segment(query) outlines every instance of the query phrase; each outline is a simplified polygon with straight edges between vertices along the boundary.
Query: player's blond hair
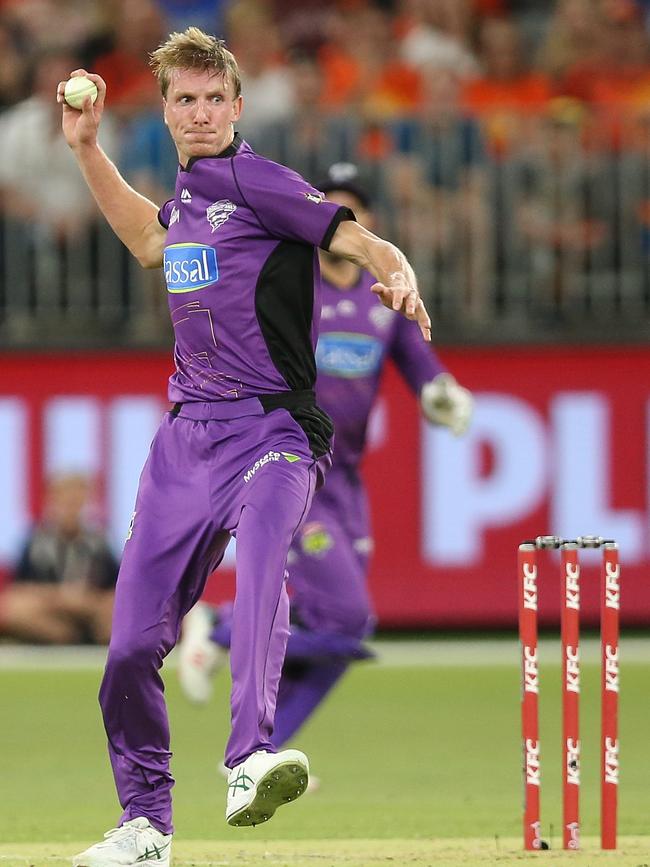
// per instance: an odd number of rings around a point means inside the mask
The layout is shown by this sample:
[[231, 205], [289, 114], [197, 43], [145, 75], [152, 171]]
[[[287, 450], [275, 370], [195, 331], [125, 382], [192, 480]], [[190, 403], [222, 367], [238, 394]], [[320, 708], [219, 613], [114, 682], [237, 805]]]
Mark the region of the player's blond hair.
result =
[[150, 55], [150, 64], [159, 82], [162, 94], [166, 98], [173, 70], [200, 70], [222, 75], [233, 85], [235, 98], [241, 94], [241, 78], [237, 62], [233, 54], [227, 49], [224, 40], [205, 33], [197, 27], [190, 26], [183, 32], [175, 32]]

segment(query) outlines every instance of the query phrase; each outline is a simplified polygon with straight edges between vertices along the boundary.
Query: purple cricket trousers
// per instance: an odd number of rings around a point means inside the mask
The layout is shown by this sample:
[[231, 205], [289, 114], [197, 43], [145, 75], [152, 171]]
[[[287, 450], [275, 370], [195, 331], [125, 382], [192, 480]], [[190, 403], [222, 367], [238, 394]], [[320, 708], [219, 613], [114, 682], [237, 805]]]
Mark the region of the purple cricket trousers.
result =
[[[374, 623], [367, 584], [367, 574], [371, 542], [366, 494], [356, 469], [336, 464], [335, 459], [326, 484], [315, 496], [309, 514], [293, 540], [289, 562], [289, 586], [293, 618], [278, 695], [272, 741], [277, 750], [286, 743], [313, 713], [347, 669], [351, 660], [368, 658], [373, 655], [361, 642], [372, 630]], [[231, 646], [232, 606], [221, 605], [211, 640], [226, 648]]]
[[258, 749], [274, 751], [271, 740], [278, 687], [288, 635], [289, 607], [285, 585], [287, 556], [293, 536], [307, 513], [314, 492], [330, 463], [329, 453], [316, 461], [304, 431], [285, 408], [265, 412], [256, 397], [233, 402], [184, 404], [178, 416], [167, 413], [155, 437], [140, 480], [132, 528], [126, 543], [116, 590], [112, 634], [99, 697], [118, 796], [124, 811], [120, 822], [143, 816], [164, 833], [172, 833], [170, 734], [160, 669], [164, 659], [178, 640], [182, 619], [201, 595], [208, 574], [220, 563], [231, 534], [237, 537], [236, 596], [233, 613], [231, 659], [232, 681], [231, 708], [232, 729], [224, 757], [232, 768]]

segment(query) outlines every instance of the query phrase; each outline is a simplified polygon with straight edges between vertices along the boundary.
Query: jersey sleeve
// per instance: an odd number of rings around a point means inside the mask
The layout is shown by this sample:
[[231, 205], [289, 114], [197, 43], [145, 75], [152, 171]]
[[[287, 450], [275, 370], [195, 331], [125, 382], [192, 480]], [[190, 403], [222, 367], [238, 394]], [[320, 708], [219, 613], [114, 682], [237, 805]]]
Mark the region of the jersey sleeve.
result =
[[243, 158], [233, 160], [233, 169], [238, 190], [245, 204], [251, 209], [262, 226], [272, 236], [286, 240], [303, 242], [327, 250], [338, 225], [344, 220], [356, 220], [350, 209], [325, 200], [323, 195], [296, 173], [284, 166], [265, 159]]
[[169, 222], [171, 218], [171, 213], [174, 203], [174, 199], [170, 199], [164, 203], [161, 207], [158, 212], [158, 221], [165, 229], [169, 229]]
[[409, 320], [400, 314], [397, 319], [392, 341], [390, 347], [390, 355], [404, 378], [413, 392], [418, 396], [423, 385], [445, 370], [444, 366], [434, 349], [423, 338], [417, 323]]

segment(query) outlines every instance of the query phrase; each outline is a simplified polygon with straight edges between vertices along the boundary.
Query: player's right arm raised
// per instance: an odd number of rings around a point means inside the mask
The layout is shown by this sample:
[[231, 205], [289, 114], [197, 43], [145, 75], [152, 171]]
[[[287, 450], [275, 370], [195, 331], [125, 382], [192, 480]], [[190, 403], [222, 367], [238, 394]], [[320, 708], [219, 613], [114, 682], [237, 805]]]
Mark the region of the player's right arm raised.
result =
[[62, 127], [65, 137], [77, 160], [85, 180], [100, 209], [116, 234], [144, 268], [161, 267], [166, 231], [158, 222], [158, 207], [131, 187], [120, 174], [116, 167], [99, 146], [97, 134], [103, 111], [107, 86], [100, 76], [79, 69], [71, 73], [71, 77], [86, 76], [97, 85], [98, 95], [94, 105], [89, 96], [85, 99], [82, 111], [71, 108], [64, 100], [65, 81], [58, 84], [57, 100], [63, 107]]

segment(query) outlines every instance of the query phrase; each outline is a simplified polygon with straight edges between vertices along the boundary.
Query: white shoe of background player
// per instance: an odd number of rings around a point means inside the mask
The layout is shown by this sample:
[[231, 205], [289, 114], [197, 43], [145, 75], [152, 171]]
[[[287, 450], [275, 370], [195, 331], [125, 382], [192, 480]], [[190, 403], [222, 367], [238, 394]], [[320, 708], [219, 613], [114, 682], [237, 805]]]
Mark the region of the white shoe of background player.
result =
[[185, 696], [194, 703], [203, 704], [208, 702], [212, 694], [214, 676], [228, 661], [228, 652], [210, 640], [210, 636], [214, 623], [209, 606], [198, 602], [184, 618], [181, 637], [178, 647], [179, 656], [178, 673], [181, 688]]
[[172, 835], [164, 835], [150, 824], [149, 820], [143, 817], [139, 817], [124, 823], [121, 827], [110, 830], [104, 836], [104, 840], [95, 844], [73, 858], [72, 863], [73, 867], [169, 867], [171, 850]]

